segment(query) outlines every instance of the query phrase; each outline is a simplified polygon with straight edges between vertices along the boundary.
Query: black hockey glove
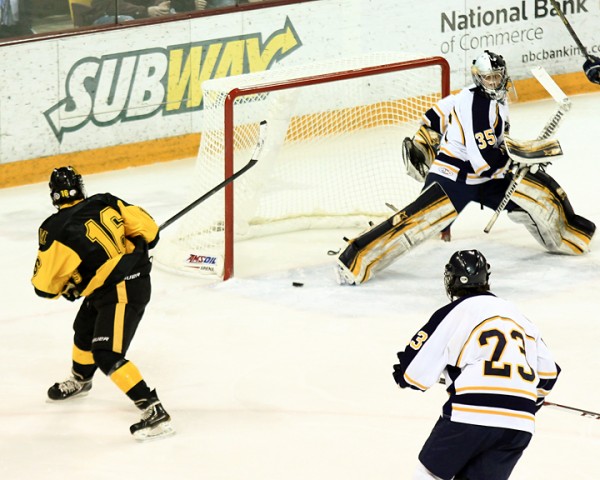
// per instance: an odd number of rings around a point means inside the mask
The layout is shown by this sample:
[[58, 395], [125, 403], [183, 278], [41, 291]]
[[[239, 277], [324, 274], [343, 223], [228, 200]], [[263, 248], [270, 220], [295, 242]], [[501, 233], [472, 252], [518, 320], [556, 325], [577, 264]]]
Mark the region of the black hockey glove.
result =
[[[394, 382], [401, 388], [406, 388], [411, 386], [404, 380], [404, 368], [400, 362], [399, 364], [392, 365], [394, 369], [393, 374]], [[402, 362], [402, 357], [404, 354], [403, 350], [397, 354], [399, 361]]]
[[535, 408], [536, 413], [541, 409], [544, 404], [545, 400], [545, 398], [543, 397], [538, 397], [536, 403], [536, 410]]
[[65, 286], [61, 294], [65, 299], [72, 302], [80, 298], [81, 295], [77, 288], [77, 287], [74, 283], [70, 282], [68, 282]]
[[583, 69], [589, 81], [593, 83], [600, 84], [600, 58], [595, 56], [590, 55], [590, 56], [583, 65]]

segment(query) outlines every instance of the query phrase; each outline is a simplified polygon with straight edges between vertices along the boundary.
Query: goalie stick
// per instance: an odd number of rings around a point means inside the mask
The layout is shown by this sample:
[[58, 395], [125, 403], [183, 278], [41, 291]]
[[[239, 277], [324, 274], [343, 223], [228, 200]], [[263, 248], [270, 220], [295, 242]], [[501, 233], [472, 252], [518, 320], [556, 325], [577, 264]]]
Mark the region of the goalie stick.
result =
[[588, 52], [586, 47], [584, 46], [572, 27], [570, 23], [562, 11], [556, 0], [550, 0], [550, 2], [554, 8], [576, 44], [583, 54], [588, 60], [593, 60], [591, 56]]
[[[547, 139], [556, 132], [565, 114], [570, 110], [571, 104], [570, 100], [543, 67], [539, 66], [531, 69], [533, 75], [559, 105], [558, 109], [550, 120], [546, 124], [542, 131], [538, 136], [537, 140], [543, 140]], [[484, 233], [489, 233], [497, 220], [509, 201], [519, 184], [528, 172], [531, 167], [530, 163], [544, 163], [542, 162], [523, 162], [523, 157], [515, 158], [511, 155], [511, 151], [506, 141], [507, 145], [507, 150], [512, 159], [521, 165], [517, 170], [502, 200], [496, 209], [492, 217], [484, 229]], [[537, 141], [531, 141], [532, 144]]]
[[505, 137], [505, 144], [509, 157], [514, 163], [513, 177], [506, 191], [504, 196], [484, 230], [485, 233], [489, 233], [495, 222], [510, 200], [518, 185], [533, 166], [549, 163], [547, 158], [562, 155], [563, 152], [558, 140], [537, 140], [521, 142]]
[[265, 142], [267, 121], [263, 120], [260, 124], [259, 129], [259, 138], [254, 151], [249, 162], [242, 168], [209, 191], [194, 201], [160, 225], [159, 230], [160, 232], [184, 215], [196, 207], [249, 170], [257, 163]]
[[538, 81], [548, 92], [558, 104], [558, 108], [555, 114], [548, 122], [538, 137], [538, 139], [544, 139], [548, 138], [555, 133], [563, 117], [571, 109], [571, 101], [542, 66], [531, 68], [531, 72]]
[[500, 214], [504, 209], [510, 200], [512, 196], [518, 185], [528, 172], [529, 167], [521, 167], [517, 175], [513, 177], [513, 178], [506, 191], [505, 195], [495, 211], [492, 217], [484, 229], [484, 233], [489, 233], [498, 218]]

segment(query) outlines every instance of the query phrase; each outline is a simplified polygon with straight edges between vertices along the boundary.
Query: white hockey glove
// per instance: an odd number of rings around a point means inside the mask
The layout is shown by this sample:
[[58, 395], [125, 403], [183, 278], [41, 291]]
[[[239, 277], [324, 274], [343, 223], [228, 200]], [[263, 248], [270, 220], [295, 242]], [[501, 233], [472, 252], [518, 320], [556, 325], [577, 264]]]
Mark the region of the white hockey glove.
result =
[[195, 0], [195, 9], [198, 10], [202, 10], [206, 9], [207, 4], [207, 0]]

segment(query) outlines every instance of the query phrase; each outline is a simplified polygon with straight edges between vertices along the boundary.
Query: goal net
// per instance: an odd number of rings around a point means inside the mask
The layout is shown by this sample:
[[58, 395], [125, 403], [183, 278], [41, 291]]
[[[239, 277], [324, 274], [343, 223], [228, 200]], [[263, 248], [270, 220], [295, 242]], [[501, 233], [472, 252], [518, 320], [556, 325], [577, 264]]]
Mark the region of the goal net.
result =
[[407, 136], [414, 136], [423, 112], [449, 92], [449, 67], [444, 58], [395, 53], [379, 53], [300, 66], [274, 68], [268, 71], [210, 80], [203, 84], [203, 124], [201, 141], [195, 169], [187, 180], [191, 187], [190, 202], [209, 191], [248, 163], [257, 144], [260, 122], [267, 120], [265, 144], [257, 164], [243, 175], [182, 217], [161, 241], [154, 256], [158, 262], [172, 268], [218, 275], [226, 279], [233, 275], [235, 242], [266, 235], [317, 228], [349, 228], [383, 220], [392, 213], [386, 203], [403, 207], [416, 197], [422, 186], [406, 174], [402, 158], [402, 141]]

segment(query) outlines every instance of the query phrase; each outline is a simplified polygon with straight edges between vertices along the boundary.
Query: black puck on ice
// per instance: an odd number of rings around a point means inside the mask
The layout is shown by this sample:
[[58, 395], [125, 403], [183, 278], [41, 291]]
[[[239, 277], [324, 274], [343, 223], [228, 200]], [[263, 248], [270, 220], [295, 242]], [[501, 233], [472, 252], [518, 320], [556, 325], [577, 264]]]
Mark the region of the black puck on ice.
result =
[[291, 284], [295, 287], [301, 287], [305, 284], [304, 283], [298, 282], [294, 282]]

